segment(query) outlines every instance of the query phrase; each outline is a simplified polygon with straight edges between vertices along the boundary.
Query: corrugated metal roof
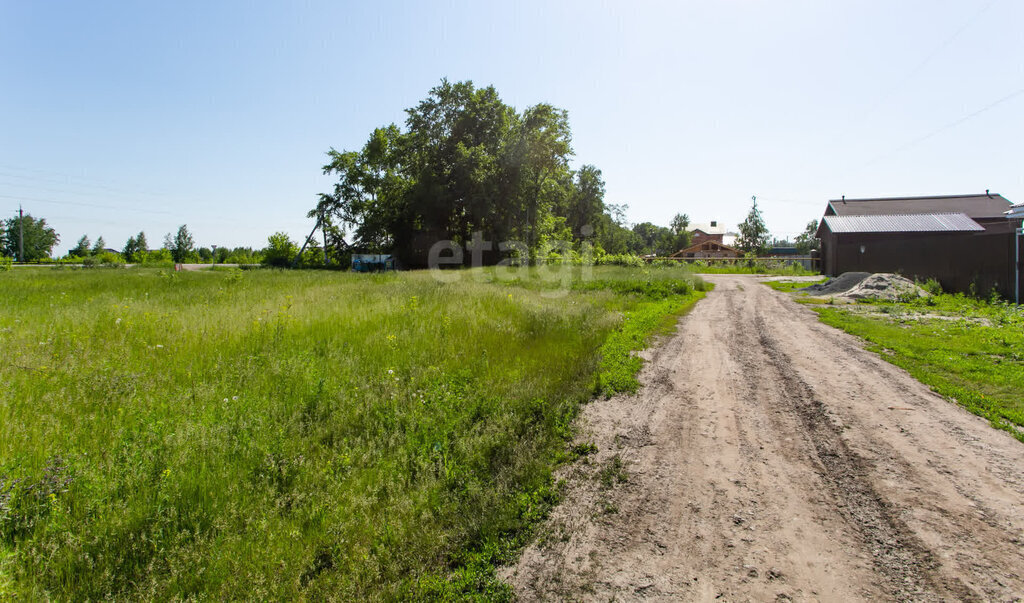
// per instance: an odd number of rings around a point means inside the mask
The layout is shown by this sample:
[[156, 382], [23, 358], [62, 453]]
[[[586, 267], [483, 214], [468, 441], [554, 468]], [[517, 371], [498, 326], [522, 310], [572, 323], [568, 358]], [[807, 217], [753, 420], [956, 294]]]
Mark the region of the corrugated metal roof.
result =
[[994, 218], [1003, 217], [1003, 213], [1010, 208], [1010, 202], [999, 194], [989, 194], [886, 198], [829, 200], [829, 206], [836, 215], [846, 216], [851, 215], [888, 215], [954, 213], [963, 213], [973, 218]]
[[824, 216], [823, 223], [832, 233], [869, 233], [892, 232], [963, 232], [984, 231], [983, 227], [963, 213], [934, 213], [930, 214], [859, 215], [847, 216]]

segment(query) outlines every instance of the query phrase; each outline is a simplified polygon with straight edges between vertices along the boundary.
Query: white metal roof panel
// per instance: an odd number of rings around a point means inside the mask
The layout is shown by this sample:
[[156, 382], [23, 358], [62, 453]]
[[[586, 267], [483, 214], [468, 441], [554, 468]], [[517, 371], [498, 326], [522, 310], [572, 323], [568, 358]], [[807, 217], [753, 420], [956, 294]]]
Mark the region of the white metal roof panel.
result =
[[984, 231], [984, 228], [964, 213], [936, 213], [932, 214], [911, 214], [826, 216], [822, 219], [831, 232], [839, 234], [846, 233], [920, 232], [969, 232]]

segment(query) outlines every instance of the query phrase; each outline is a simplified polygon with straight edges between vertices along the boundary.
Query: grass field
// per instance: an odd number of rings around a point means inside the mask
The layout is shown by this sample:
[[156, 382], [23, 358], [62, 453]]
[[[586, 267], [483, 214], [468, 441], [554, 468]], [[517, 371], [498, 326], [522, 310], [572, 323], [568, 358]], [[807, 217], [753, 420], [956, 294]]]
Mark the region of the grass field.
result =
[[511, 593], [494, 577], [493, 566], [507, 559], [558, 496], [551, 469], [572, 454], [567, 447], [578, 406], [594, 395], [634, 389], [639, 360], [629, 354], [699, 299], [705, 285], [677, 268], [607, 268], [543, 279], [544, 269], [500, 274], [486, 270], [457, 273], [458, 282], [440, 283], [426, 272], [376, 275], [325, 272], [237, 271], [180, 273], [158, 270], [25, 270], [0, 274], [0, 598], [52, 599], [376, 599], [507, 598]]
[[[858, 336], [869, 342], [869, 348], [886, 360], [906, 370], [918, 380], [977, 415], [987, 418], [993, 426], [1007, 431], [1024, 442], [1024, 310], [1012, 304], [977, 299], [961, 295], [942, 294], [905, 303], [887, 302], [829, 305], [827, 299], [806, 298], [802, 300], [818, 313], [823, 322]], [[787, 290], [784, 284], [767, 283], [776, 289]]]

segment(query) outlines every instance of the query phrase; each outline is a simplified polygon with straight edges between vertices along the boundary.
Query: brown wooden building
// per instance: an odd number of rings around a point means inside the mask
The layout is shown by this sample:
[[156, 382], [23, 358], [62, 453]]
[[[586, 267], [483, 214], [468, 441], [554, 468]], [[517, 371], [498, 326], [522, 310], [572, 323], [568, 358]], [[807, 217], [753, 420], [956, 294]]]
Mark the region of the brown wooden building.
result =
[[1014, 227], [1020, 224], [1004, 215], [1012, 204], [1000, 195], [986, 193], [978, 195], [831, 200], [828, 204], [816, 235], [821, 241], [822, 274], [833, 276], [850, 271], [881, 272], [897, 272], [910, 278], [938, 280], [946, 290], [968, 292], [972, 287], [981, 294], [995, 289], [1006, 298], [1013, 298], [1015, 273], [1014, 244]]

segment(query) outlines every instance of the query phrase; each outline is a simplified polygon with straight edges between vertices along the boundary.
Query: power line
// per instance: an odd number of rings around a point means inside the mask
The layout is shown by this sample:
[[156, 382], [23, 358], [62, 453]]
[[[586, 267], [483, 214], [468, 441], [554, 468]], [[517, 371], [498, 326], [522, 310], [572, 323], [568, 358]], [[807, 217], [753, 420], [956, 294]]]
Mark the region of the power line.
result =
[[14, 173], [5, 168], [0, 168], [0, 176], [10, 178], [14, 178], [50, 184], [69, 185], [97, 189], [124, 194], [136, 194], [120, 189], [98, 184], [94, 184], [87, 182], [74, 182], [81, 179], [71, 176], [49, 177], [43, 177]]
[[[21, 184], [13, 182], [0, 181], [0, 186], [22, 189], [28, 189], [33, 192], [42, 192], [57, 193], [77, 196], [109, 198], [113, 196], [129, 196], [136, 201], [139, 199], [140, 195], [132, 195], [128, 193], [119, 193], [83, 191], [79, 191], [60, 188], [55, 188], [44, 186], [40, 186], [33, 184]], [[4, 174], [0, 173], [0, 177], [4, 177]]]
[[37, 202], [64, 205], [87, 207], [120, 211], [157, 214], [175, 216], [181, 215], [178, 213], [159, 210], [151, 210], [136, 208], [129, 208], [90, 203], [67, 201], [60, 201], [20, 195], [8, 195], [0, 194], [0, 198], [10, 199], [24, 201], [33, 201]]
[[991, 0], [970, 18], [949, 37], [935, 48], [919, 63], [895, 86], [888, 87], [887, 93], [858, 118], [852, 121], [856, 124], [864, 121], [892, 98], [898, 92], [904, 88], [908, 82], [915, 78], [932, 60], [948, 47], [965, 31], [977, 21], [980, 16], [991, 8], [997, 0]]
[[876, 163], [880, 160], [899, 153], [957, 126], [994, 108], [999, 105], [1009, 101], [1018, 96], [1024, 93], [1024, 88], [1021, 88], [973, 112], [928, 133], [912, 140], [889, 152], [878, 156], [864, 164], [865, 167]]
[[[67, 173], [14, 166], [0, 163], [0, 169], [8, 173], [0, 173], [0, 176], [45, 182], [52, 184], [63, 184], [104, 190], [110, 192], [129, 195], [137, 195], [164, 196], [168, 193], [143, 190], [134, 191], [109, 185], [98, 180], [82, 176], [71, 175]], [[13, 173], [9, 172], [25, 172], [46, 175], [40, 176]]]

